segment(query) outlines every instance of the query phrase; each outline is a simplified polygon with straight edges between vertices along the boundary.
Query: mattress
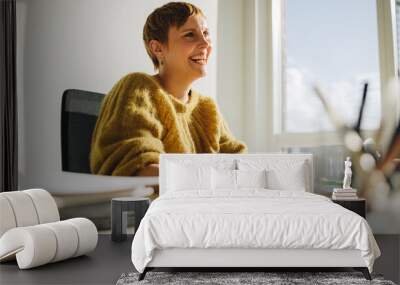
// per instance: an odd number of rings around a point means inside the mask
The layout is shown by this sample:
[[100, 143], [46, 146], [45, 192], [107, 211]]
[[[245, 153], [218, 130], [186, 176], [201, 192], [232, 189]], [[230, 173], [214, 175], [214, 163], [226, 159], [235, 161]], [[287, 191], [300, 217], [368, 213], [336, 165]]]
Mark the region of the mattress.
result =
[[197, 248], [201, 249], [216, 248], [277, 249], [306, 249], [359, 250], [366, 266], [372, 271], [374, 260], [381, 254], [368, 224], [362, 217], [334, 203], [326, 197], [306, 192], [258, 189], [242, 189], [238, 191], [231, 191], [227, 189], [216, 192], [193, 190], [167, 193], [161, 196], [152, 203], [141, 223], [135, 235], [132, 245], [132, 261], [136, 269], [141, 273], [152, 259], [156, 249], [181, 248]]

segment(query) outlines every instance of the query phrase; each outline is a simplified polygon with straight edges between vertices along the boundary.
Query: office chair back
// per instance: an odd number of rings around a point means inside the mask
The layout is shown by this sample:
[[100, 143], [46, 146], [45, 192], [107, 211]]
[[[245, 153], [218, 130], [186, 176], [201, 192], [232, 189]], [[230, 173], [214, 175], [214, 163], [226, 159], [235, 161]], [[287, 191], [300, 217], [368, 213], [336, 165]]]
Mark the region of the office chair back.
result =
[[69, 89], [64, 91], [62, 98], [61, 117], [61, 137], [62, 159], [62, 170], [64, 171], [84, 173], [90, 173], [90, 164], [89, 159], [92, 133], [94, 129], [97, 120], [104, 94], [81, 90], [73, 89]]

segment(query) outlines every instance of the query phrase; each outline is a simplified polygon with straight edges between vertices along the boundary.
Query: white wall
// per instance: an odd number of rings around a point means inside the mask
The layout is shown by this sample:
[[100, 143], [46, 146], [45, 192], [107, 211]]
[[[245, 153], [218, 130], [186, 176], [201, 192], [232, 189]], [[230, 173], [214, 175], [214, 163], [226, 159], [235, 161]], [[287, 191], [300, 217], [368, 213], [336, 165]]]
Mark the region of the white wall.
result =
[[[106, 93], [110, 90], [115, 82], [125, 74], [136, 71], [153, 72], [153, 68], [142, 42], [142, 29], [148, 14], [157, 7], [169, 1], [153, 0], [140, 1], [124, 0], [17, 0], [17, 27], [18, 31], [17, 54], [17, 83], [19, 118], [19, 168], [20, 188], [42, 187], [57, 193], [59, 184], [65, 184], [66, 174], [61, 171], [60, 113], [62, 92], [66, 89], [74, 88]], [[214, 55], [210, 60], [208, 76], [196, 82], [195, 88], [205, 95], [216, 98], [217, 70], [216, 58], [217, 50], [216, 40], [214, 42]], [[218, 9], [216, 0], [197, 0], [191, 2], [201, 7], [207, 17], [212, 39], [216, 38]]]
[[244, 139], [244, 110], [243, 105], [245, 101], [244, 96], [249, 95], [244, 89], [244, 77], [245, 73], [244, 66], [244, 46], [245, 48], [243, 27], [244, 23], [243, 10], [245, 4], [243, 0], [218, 0], [218, 46], [217, 65], [218, 71], [217, 76], [218, 80], [217, 89], [217, 101], [220, 109], [229, 125], [230, 129], [237, 138]]

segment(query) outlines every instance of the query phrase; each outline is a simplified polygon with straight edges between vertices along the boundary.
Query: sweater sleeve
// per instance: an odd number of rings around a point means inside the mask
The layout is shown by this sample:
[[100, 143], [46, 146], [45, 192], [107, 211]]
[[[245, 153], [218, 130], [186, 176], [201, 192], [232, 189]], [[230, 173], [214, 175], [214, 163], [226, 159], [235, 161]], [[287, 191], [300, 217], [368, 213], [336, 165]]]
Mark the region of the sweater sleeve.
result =
[[164, 152], [164, 147], [161, 138], [163, 130], [163, 126], [157, 118], [156, 110], [151, 100], [149, 90], [145, 88], [139, 78], [128, 75], [119, 81], [105, 98], [92, 136], [92, 141], [90, 157], [90, 164], [92, 173], [96, 174], [122, 176], [133, 176], [140, 170], [150, 164], [159, 163], [159, 154]]
[[236, 139], [232, 134], [228, 126], [228, 125], [222, 115], [220, 115], [221, 127], [220, 146], [220, 153], [246, 153], [247, 151], [247, 146], [242, 142]]

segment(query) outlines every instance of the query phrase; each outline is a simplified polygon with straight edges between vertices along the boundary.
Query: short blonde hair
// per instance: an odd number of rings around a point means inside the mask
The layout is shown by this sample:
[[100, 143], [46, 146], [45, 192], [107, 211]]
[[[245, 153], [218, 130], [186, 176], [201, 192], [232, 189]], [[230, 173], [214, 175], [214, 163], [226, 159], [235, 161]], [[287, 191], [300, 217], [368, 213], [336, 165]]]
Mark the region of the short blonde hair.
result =
[[152, 61], [154, 65], [155, 69], [159, 69], [160, 63], [155, 55], [151, 51], [149, 46], [150, 40], [156, 40], [165, 45], [168, 41], [168, 34], [170, 27], [175, 27], [180, 28], [187, 20], [191, 15], [200, 15], [204, 17], [204, 15], [201, 9], [192, 4], [184, 2], [170, 2], [156, 9], [148, 16], [145, 24], [143, 30], [143, 39], [145, 46], [146, 50]]

